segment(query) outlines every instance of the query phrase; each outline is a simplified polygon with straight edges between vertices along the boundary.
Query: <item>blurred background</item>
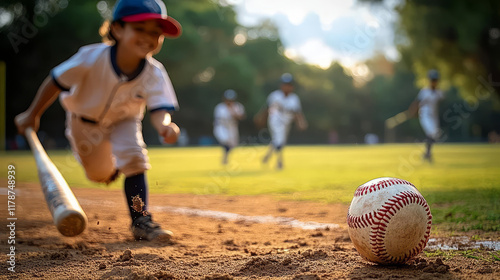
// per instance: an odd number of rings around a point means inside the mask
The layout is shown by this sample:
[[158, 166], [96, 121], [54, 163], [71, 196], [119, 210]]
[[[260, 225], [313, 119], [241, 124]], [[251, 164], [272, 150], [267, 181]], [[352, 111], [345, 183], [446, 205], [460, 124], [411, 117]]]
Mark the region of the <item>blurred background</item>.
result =
[[[166, 66], [181, 106], [172, 119], [182, 128], [183, 136], [178, 145], [216, 145], [212, 132], [213, 108], [221, 101], [224, 90], [232, 87], [238, 94], [238, 99], [247, 109], [247, 119], [240, 123], [241, 142], [248, 145], [266, 144], [266, 131], [255, 128], [252, 119], [264, 104], [268, 94], [279, 87], [279, 76], [286, 71], [292, 73], [297, 83], [295, 89], [301, 100], [304, 113], [309, 122], [309, 129], [304, 133], [293, 130], [289, 142], [293, 144], [322, 144], [412, 142], [423, 140], [424, 136], [417, 119], [411, 119], [388, 131], [385, 125], [387, 119], [407, 109], [422, 87], [427, 85], [426, 72], [436, 68], [441, 74], [440, 88], [446, 92], [446, 99], [440, 104], [441, 142], [500, 142], [500, 0], [475, 1], [463, 0], [314, 0], [304, 1], [268, 0], [166, 0], [167, 12], [183, 25], [183, 34], [179, 39], [166, 40], [161, 52], [154, 57]], [[5, 149], [27, 149], [24, 139], [18, 136], [13, 121], [15, 115], [27, 109], [41, 83], [51, 69], [74, 54], [81, 46], [102, 41], [97, 30], [110, 15], [115, 1], [27, 0], [19, 1], [3, 0], [0, 4], [0, 69], [1, 117], [0, 128]], [[40, 137], [47, 149], [66, 148], [68, 144], [64, 134], [65, 113], [57, 101], [41, 118]], [[145, 115], [144, 135], [147, 145], [160, 145], [158, 137]]]

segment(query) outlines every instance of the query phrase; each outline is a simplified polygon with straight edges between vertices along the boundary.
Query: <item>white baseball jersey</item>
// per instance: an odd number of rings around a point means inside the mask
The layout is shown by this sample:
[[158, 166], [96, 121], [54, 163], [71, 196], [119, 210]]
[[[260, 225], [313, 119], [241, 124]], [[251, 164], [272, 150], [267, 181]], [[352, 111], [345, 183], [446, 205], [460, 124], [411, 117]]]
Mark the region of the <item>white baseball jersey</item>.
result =
[[293, 121], [295, 114], [301, 111], [301, 105], [300, 100], [295, 93], [290, 93], [286, 96], [281, 90], [276, 90], [271, 93], [268, 97], [267, 102], [269, 109], [269, 120], [280, 120], [283, 124], [288, 125]]
[[226, 145], [230, 147], [235, 147], [239, 143], [238, 120], [233, 116], [232, 111], [239, 116], [243, 116], [245, 112], [244, 106], [238, 102], [232, 102], [232, 108], [230, 109], [226, 103], [222, 102], [217, 105], [214, 110], [214, 135], [220, 144]]
[[285, 144], [291, 124], [294, 119], [295, 114], [301, 112], [301, 105], [299, 97], [294, 93], [290, 93], [286, 96], [281, 90], [275, 90], [268, 96], [267, 103], [269, 108], [268, 125], [271, 133], [272, 141], [275, 146], [281, 146]]
[[163, 109], [168, 110], [176, 110], [178, 106], [177, 98], [170, 80], [163, 65], [151, 57], [144, 59], [134, 74], [127, 76], [122, 73], [116, 63], [116, 47], [101, 43], [82, 47], [76, 54], [53, 69], [51, 73], [54, 81], [62, 91], [60, 97], [61, 104], [67, 112], [66, 133], [76, 157], [84, 168], [89, 179], [99, 182], [106, 182], [116, 169], [128, 176], [141, 173], [150, 168], [149, 161], [142, 136], [142, 120], [146, 106], [151, 111]]
[[417, 97], [419, 104], [419, 118], [422, 128], [427, 136], [434, 139], [438, 136], [439, 130], [439, 124], [438, 105], [439, 101], [443, 99], [445, 94], [440, 90], [433, 90], [429, 88], [423, 88], [419, 93]]
[[176, 110], [178, 106], [177, 99], [169, 77], [162, 64], [150, 57], [144, 60], [136, 73], [129, 78], [121, 73], [116, 63], [116, 48], [103, 43], [83, 46], [76, 54], [52, 70], [52, 76], [57, 85], [64, 91], [60, 96], [60, 100], [65, 110], [92, 120], [105, 124], [109, 124], [128, 118], [142, 119], [146, 105], [151, 112], [159, 109]]

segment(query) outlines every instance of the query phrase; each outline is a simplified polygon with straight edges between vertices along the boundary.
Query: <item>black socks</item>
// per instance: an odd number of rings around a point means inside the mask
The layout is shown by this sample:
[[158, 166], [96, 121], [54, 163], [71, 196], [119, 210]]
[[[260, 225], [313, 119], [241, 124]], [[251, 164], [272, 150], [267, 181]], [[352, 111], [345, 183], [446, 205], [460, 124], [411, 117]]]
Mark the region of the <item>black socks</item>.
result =
[[144, 173], [140, 173], [142, 174], [135, 175], [125, 178], [124, 187], [126, 197], [132, 221], [141, 216], [143, 216], [148, 213], [146, 212], [148, 203], [148, 188], [145, 175]]

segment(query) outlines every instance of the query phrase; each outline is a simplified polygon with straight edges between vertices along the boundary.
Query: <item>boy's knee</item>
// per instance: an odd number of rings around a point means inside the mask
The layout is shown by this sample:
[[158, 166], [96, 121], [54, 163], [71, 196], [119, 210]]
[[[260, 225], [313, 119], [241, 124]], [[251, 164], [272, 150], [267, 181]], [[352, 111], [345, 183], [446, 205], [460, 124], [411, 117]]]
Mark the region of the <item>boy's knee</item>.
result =
[[107, 170], [90, 169], [86, 168], [85, 170], [86, 176], [89, 180], [94, 182], [101, 183], [108, 183], [114, 180], [117, 176], [117, 170], [113, 168], [113, 169], [106, 171]]
[[136, 153], [130, 154], [128, 158], [125, 160], [118, 160], [120, 166], [119, 167], [120, 171], [127, 177], [133, 175], [142, 173], [151, 168], [150, 167], [150, 166], [147, 156], [141, 152], [140, 153]]
[[283, 146], [284, 145], [280, 142], [273, 142], [272, 144], [275, 150], [279, 152], [280, 151], [282, 150]]

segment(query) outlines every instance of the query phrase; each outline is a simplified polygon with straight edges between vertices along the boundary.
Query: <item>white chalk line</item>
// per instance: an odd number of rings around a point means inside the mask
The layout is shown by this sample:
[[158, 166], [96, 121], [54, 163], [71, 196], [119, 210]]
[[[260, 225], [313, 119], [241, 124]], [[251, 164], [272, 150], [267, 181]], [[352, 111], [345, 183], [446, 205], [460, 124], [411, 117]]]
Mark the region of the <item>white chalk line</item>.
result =
[[[313, 222], [305, 222], [297, 220], [293, 218], [286, 217], [264, 216], [250, 216], [227, 212], [210, 210], [204, 210], [186, 207], [160, 206], [149, 207], [152, 212], [168, 212], [182, 215], [202, 217], [230, 221], [254, 223], [264, 223], [284, 225], [307, 230], [327, 229], [335, 229], [340, 227], [338, 224]], [[435, 238], [430, 238], [425, 250], [461, 250], [479, 248], [481, 247], [493, 250], [500, 250], [500, 241], [487, 241], [470, 240], [470, 237], [463, 236], [461, 237], [451, 238], [444, 242]], [[80, 205], [116, 206], [118, 207], [117, 203], [111, 201], [79, 199]], [[7, 195], [9, 188], [0, 188], [0, 195]], [[16, 195], [20, 195], [20, 191], [16, 189]]]
[[461, 236], [457, 237], [451, 237], [446, 240], [434, 238], [429, 238], [426, 248], [428, 250], [439, 250], [443, 251], [460, 250], [466, 250], [484, 248], [497, 251], [500, 250], [500, 241], [483, 240], [483, 241], [476, 240], [472, 240], [466, 236]]
[[[210, 210], [205, 210], [186, 207], [160, 206], [153, 206], [148, 209], [152, 212], [168, 212], [188, 216], [192, 216], [210, 218], [221, 220], [249, 223], [256, 223], [265, 224], [263, 223], [284, 225], [307, 230], [330, 229], [335, 229], [341, 227], [337, 224], [331, 223], [307, 222], [300, 221], [293, 218], [286, 217], [264, 216], [250, 216], [227, 212]], [[116, 206], [115, 202], [81, 199], [79, 199], [80, 204], [85, 205], [97, 205]]]
[[293, 218], [287, 217], [263, 216], [249, 216], [227, 212], [208, 210], [204, 210], [184, 207], [158, 206], [151, 207], [151, 212], [169, 212], [184, 215], [212, 218], [220, 220], [225, 220], [241, 222], [256, 223], [264, 223], [284, 225], [307, 230], [327, 229], [335, 229], [340, 227], [338, 224], [313, 222], [305, 222], [297, 220]]

